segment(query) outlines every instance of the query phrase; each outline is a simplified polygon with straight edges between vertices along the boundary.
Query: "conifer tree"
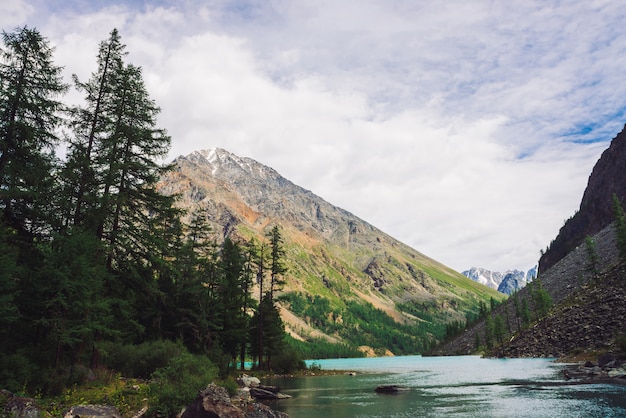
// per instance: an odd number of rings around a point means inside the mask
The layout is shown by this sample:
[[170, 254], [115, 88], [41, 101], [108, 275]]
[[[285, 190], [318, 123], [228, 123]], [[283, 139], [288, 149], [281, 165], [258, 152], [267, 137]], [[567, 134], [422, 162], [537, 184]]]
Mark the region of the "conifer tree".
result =
[[41, 329], [46, 339], [45, 343], [54, 348], [54, 367], [58, 368], [69, 361], [71, 365], [80, 361], [79, 353], [90, 354], [90, 360], [97, 363], [97, 349], [95, 345], [100, 338], [116, 334], [111, 307], [111, 298], [102, 298], [106, 286], [110, 281], [110, 274], [105, 268], [104, 263], [95, 263], [94, 259], [102, 257], [101, 244], [94, 236], [83, 232], [61, 236], [41, 246], [44, 263], [37, 273], [40, 286], [37, 290], [43, 295], [39, 309], [39, 317], [33, 319], [33, 323]]
[[493, 344], [493, 340], [495, 333], [494, 325], [494, 321], [491, 315], [488, 315], [485, 321], [485, 343], [487, 347], [487, 348], [491, 348]]
[[262, 303], [264, 296], [264, 289], [266, 270], [266, 266], [268, 262], [268, 247], [263, 241], [256, 246], [253, 245], [249, 247], [256, 269], [256, 281], [259, 288], [259, 295], [258, 308], [254, 316], [250, 337], [252, 351], [254, 357], [258, 359], [257, 366], [259, 369], [263, 369], [264, 347], [264, 311], [264, 304]]
[[18, 252], [16, 247], [11, 244], [10, 239], [14, 232], [11, 228], [5, 227], [0, 219], [0, 353], [6, 352], [12, 335], [17, 331], [12, 328], [20, 317], [17, 305], [17, 297], [18, 287], [16, 281], [18, 274]]
[[228, 237], [223, 241], [220, 268], [221, 277], [219, 285], [219, 291], [220, 305], [222, 309], [221, 316], [223, 318], [220, 341], [224, 352], [229, 355], [230, 363], [234, 364], [237, 356], [241, 351], [241, 344], [245, 345], [247, 334], [248, 334], [246, 313], [244, 307], [247, 297], [244, 293], [245, 285], [243, 276], [245, 260], [240, 246]]
[[522, 300], [521, 310], [522, 322], [524, 326], [528, 326], [530, 324], [531, 320], [531, 315], [527, 299], [524, 297]]
[[5, 225], [15, 228], [18, 233], [37, 234], [47, 234], [54, 217], [54, 208], [50, 206], [55, 189], [52, 174], [55, 163], [54, 148], [58, 142], [56, 135], [60, 122], [59, 112], [63, 109], [62, 103], [56, 99], [68, 89], [61, 79], [61, 68], [54, 65], [52, 59], [53, 49], [37, 30], [23, 27], [12, 33], [2, 32], [4, 47], [0, 52], [0, 208]]
[[615, 219], [617, 239], [617, 245], [620, 258], [622, 261], [626, 260], [626, 219], [622, 205], [617, 195], [613, 193], [613, 207]]
[[155, 188], [161, 174], [168, 168], [158, 162], [169, 151], [170, 139], [163, 130], [156, 127], [156, 120], [159, 110], [145, 88], [140, 67], [124, 63], [125, 49], [118, 32], [114, 29], [107, 40], [101, 43], [98, 55], [98, 69], [87, 82], [80, 82], [75, 76], [75, 83], [78, 89], [85, 93], [85, 105], [72, 109], [71, 134], [67, 160], [63, 173], [67, 193], [70, 197], [65, 209], [66, 225], [88, 231], [103, 243], [104, 261], [107, 269], [115, 275], [116, 281], [105, 287], [105, 296], [116, 300], [119, 324], [124, 324], [126, 333], [142, 334], [146, 333], [145, 321], [129, 320], [129, 314], [155, 302], [160, 296], [159, 284], [154, 278], [157, 270], [163, 270], [161, 254], [168, 252], [167, 245], [153, 230], [161, 220], [159, 214], [171, 212], [175, 197], [161, 195]]
[[192, 213], [189, 224], [184, 226], [184, 237], [182, 246], [176, 255], [175, 269], [180, 273], [172, 276], [173, 280], [170, 285], [168, 319], [172, 324], [175, 338], [184, 342], [194, 352], [205, 352], [212, 349], [219, 341], [219, 332], [222, 327], [221, 304], [218, 296], [219, 286], [218, 249], [213, 236], [213, 232], [208, 222], [207, 210], [199, 209]]
[[588, 258], [588, 264], [587, 266], [588, 270], [595, 274], [599, 273], [598, 272], [599, 258], [597, 251], [595, 241], [590, 236], [586, 236], [585, 240], [585, 244], [587, 252]]
[[268, 235], [271, 250], [270, 255], [270, 261], [271, 273], [270, 280], [269, 297], [272, 302], [274, 299], [274, 293], [281, 290], [285, 282], [282, 275], [288, 271], [284, 263], [284, 257], [285, 253], [284, 246], [284, 242], [279, 228], [276, 224], [271, 230]]
[[505, 325], [504, 320], [501, 315], [499, 315], [499, 314], [495, 316], [493, 324], [493, 334], [495, 338], [498, 343], [502, 343], [504, 339], [505, 333]]
[[102, 144], [114, 129], [114, 110], [112, 101], [117, 90], [123, 66], [123, 58], [126, 54], [118, 31], [114, 29], [107, 40], [100, 44], [97, 60], [98, 67], [87, 82], [81, 82], [76, 75], [73, 76], [75, 87], [85, 94], [85, 104], [71, 109], [71, 125], [73, 136], [69, 138], [68, 157], [65, 167], [66, 193], [70, 195], [66, 209], [66, 224], [81, 225], [93, 230], [97, 229], [98, 221], [96, 217], [99, 195], [102, 191], [102, 174], [96, 156]]
[[533, 301], [536, 318], [538, 320], [546, 316], [553, 304], [552, 299], [548, 292], [543, 287], [541, 281], [537, 277], [532, 283], [530, 291]]

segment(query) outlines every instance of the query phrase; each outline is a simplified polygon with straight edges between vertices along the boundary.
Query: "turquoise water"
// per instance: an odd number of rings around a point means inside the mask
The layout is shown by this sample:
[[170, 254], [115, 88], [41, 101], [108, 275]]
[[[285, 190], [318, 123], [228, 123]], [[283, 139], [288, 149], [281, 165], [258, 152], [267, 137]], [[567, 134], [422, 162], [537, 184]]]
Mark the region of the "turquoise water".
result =
[[[559, 373], [565, 366], [546, 359], [484, 359], [476, 356], [438, 357], [404, 356], [400, 357], [319, 360], [307, 362], [317, 364], [324, 370], [346, 370], [358, 372], [355, 376], [346, 375], [276, 378], [269, 383], [281, 386], [281, 392], [291, 395], [291, 399], [281, 400], [271, 404], [272, 408], [288, 413], [291, 418], [341, 417], [380, 418], [438, 417], [626, 417], [626, 386], [614, 385], [566, 385]], [[377, 385], [401, 384], [411, 390], [391, 395], [376, 394], [374, 390]]]

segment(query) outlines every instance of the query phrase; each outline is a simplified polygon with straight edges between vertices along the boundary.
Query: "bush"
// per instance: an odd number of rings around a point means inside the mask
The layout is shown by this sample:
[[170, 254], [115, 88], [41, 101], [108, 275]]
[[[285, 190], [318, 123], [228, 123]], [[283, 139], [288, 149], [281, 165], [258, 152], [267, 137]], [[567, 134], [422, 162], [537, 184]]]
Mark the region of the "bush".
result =
[[[33, 384], [41, 377], [38, 373], [38, 367], [29, 360], [27, 356], [22, 353], [16, 353], [7, 355], [4, 354], [0, 355], [0, 389], [6, 389], [12, 392], [19, 392], [25, 389], [32, 389]], [[38, 386], [34, 389], [40, 389]]]
[[215, 365], [205, 356], [183, 353], [173, 359], [164, 367], [158, 369], [152, 376], [153, 381], [149, 384], [149, 392], [152, 399], [153, 411], [162, 415], [169, 416], [176, 414], [182, 408], [193, 401], [199, 392], [218, 377], [218, 371]]
[[106, 366], [121, 373], [126, 377], [147, 378], [158, 369], [164, 367], [169, 363], [171, 359], [176, 357], [187, 351], [182, 345], [169, 341], [162, 340], [146, 342], [136, 345], [130, 344], [126, 345], [109, 342], [102, 344], [101, 349], [103, 361]]
[[285, 346], [285, 349], [279, 354], [272, 358], [272, 369], [277, 373], [282, 374], [286, 374], [291, 373], [298, 370], [302, 370], [306, 369], [306, 365], [302, 357], [298, 351], [293, 348], [289, 346]]
[[239, 389], [239, 385], [238, 384], [232, 376], [231, 376], [226, 379], [222, 381], [218, 382], [218, 385], [226, 389], [228, 393], [231, 397], [237, 394], [237, 390]]

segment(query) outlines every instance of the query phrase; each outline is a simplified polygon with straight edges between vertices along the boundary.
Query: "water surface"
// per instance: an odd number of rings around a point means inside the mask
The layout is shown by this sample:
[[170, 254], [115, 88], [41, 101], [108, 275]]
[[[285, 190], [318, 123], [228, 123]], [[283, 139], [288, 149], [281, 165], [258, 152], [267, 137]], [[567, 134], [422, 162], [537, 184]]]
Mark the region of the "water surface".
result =
[[[318, 376], [274, 379], [269, 383], [279, 385], [282, 391], [293, 398], [272, 403], [273, 408], [288, 413], [291, 418], [374, 417], [395, 418], [408, 417], [626, 417], [626, 386], [598, 384], [577, 385], [565, 384], [561, 376], [562, 364], [556, 364], [548, 359], [484, 359], [476, 356], [440, 357], [404, 356], [397, 357], [319, 360], [309, 361], [308, 365], [315, 363], [325, 370], [356, 371], [357, 375]], [[373, 391], [378, 385], [404, 385], [411, 390], [395, 394], [378, 394]]]

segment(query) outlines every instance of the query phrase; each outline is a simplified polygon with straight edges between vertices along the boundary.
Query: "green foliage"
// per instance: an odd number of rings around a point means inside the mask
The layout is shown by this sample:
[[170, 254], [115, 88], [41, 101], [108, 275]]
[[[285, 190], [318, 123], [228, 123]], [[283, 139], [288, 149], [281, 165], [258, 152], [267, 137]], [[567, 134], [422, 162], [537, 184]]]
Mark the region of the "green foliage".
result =
[[336, 344], [321, 338], [314, 338], [308, 341], [301, 341], [288, 337], [286, 342], [295, 349], [300, 354], [303, 359], [316, 359], [339, 358], [354, 358], [363, 357], [364, 355], [357, 347], [343, 343]]
[[622, 205], [618, 197], [615, 193], [613, 196], [613, 207], [615, 219], [616, 228], [617, 236], [617, 245], [620, 257], [621, 260], [626, 260], [626, 219]]
[[595, 241], [590, 236], [586, 236], [585, 241], [586, 251], [587, 249], [588, 261], [587, 268], [590, 272], [594, 273], [598, 273], [599, 262], [599, 258], [596, 247]]
[[217, 367], [205, 356], [183, 353], [171, 359], [167, 366], [158, 369], [152, 375], [152, 380], [149, 386], [149, 394], [152, 399], [151, 410], [163, 416], [172, 416], [177, 413], [186, 405], [195, 399], [199, 391], [218, 377]]
[[58, 237], [52, 242], [39, 245], [44, 264], [36, 274], [36, 280], [39, 284], [40, 316], [34, 319], [34, 323], [41, 328], [51, 344], [57, 345], [55, 367], [61, 366], [66, 361], [76, 361], [76, 351], [86, 349], [91, 353], [94, 348], [94, 344], [99, 336], [111, 336], [115, 334], [110, 299], [102, 297], [105, 287], [111, 282], [112, 277], [103, 264], [97, 262], [102, 249], [100, 243], [92, 235], [79, 232]]
[[506, 334], [506, 326], [504, 320], [501, 315], [496, 315], [494, 319], [494, 321], [493, 328], [494, 326], [493, 333], [495, 338], [498, 343], [502, 343]]
[[546, 316], [551, 308], [553, 304], [552, 299], [548, 292], [544, 289], [540, 280], [536, 278], [530, 285], [530, 291], [534, 306], [534, 312], [537, 320], [542, 318]]
[[521, 312], [522, 322], [524, 326], [526, 326], [530, 325], [531, 319], [531, 314], [527, 299], [523, 297], [522, 301]]
[[485, 321], [485, 333], [484, 338], [486, 347], [488, 348], [492, 348], [494, 343], [495, 327], [493, 318], [491, 316], [487, 316], [486, 320]]
[[284, 261], [285, 252], [284, 247], [284, 241], [282, 235], [278, 226], [274, 226], [268, 234], [267, 236], [269, 240], [270, 252], [270, 287], [269, 291], [270, 299], [272, 299], [275, 292], [280, 291], [285, 283], [282, 277], [287, 271]]
[[27, 389], [36, 388], [41, 389], [44, 383], [42, 380], [44, 374], [39, 368], [37, 364], [33, 363], [30, 356], [22, 350], [15, 353], [3, 353], [0, 357], [0, 387], [14, 393], [19, 393]]
[[19, 313], [17, 309], [16, 302], [18, 288], [17, 284], [18, 264], [18, 250], [10, 243], [10, 239], [14, 234], [13, 230], [4, 226], [0, 219], [0, 342], [0, 347], [9, 339], [10, 326], [16, 322], [19, 317]]
[[54, 65], [52, 58], [53, 49], [37, 30], [24, 27], [10, 33], [2, 31], [2, 40], [5, 47], [0, 52], [0, 214], [5, 224], [21, 232], [37, 236], [45, 235], [50, 222], [54, 222], [55, 189], [52, 174], [55, 167], [54, 148], [57, 142], [56, 133], [61, 121], [60, 112], [62, 104], [56, 99], [68, 89], [61, 81], [62, 68]]
[[186, 352], [185, 348], [179, 344], [171, 341], [164, 340], [144, 342], [140, 344], [118, 344], [111, 342], [105, 342], [101, 343], [102, 361], [107, 368], [120, 372], [125, 376], [148, 379], [157, 369], [165, 367], [171, 359], [179, 356]]
[[272, 366], [273, 371], [280, 374], [287, 374], [306, 369], [306, 365], [302, 356], [301, 352], [290, 345], [286, 345], [280, 353], [274, 356]]
[[220, 386], [226, 389], [228, 393], [231, 397], [237, 394], [238, 388], [239, 390], [239, 385], [232, 376], [228, 376], [225, 380], [222, 380], [216, 383]]
[[481, 346], [481, 342], [479, 333], [477, 331], [474, 335], [474, 348], [475, 350], [479, 350]]

